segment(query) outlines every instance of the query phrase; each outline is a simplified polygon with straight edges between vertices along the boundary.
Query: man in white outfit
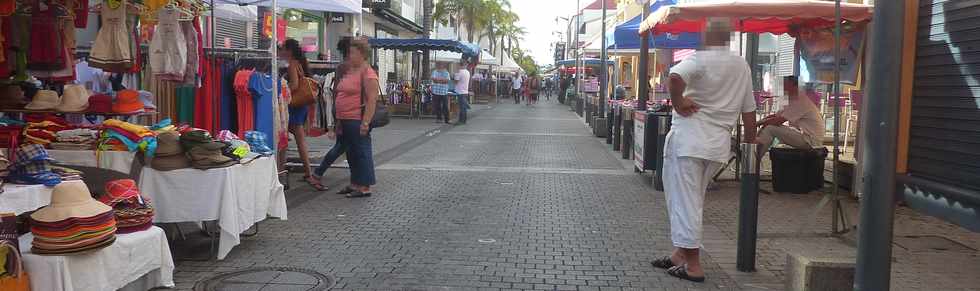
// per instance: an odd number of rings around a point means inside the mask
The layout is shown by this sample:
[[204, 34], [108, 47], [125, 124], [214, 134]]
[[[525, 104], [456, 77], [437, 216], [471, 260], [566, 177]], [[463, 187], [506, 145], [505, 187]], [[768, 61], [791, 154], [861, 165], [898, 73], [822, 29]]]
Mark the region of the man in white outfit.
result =
[[671, 255], [662, 257], [652, 262], [654, 266], [667, 269], [671, 276], [702, 283], [705, 278], [699, 257], [702, 237], [702, 216], [705, 192], [712, 177], [731, 156], [731, 134], [740, 115], [745, 127], [743, 137], [750, 142], [755, 140], [755, 114], [756, 106], [752, 92], [751, 72], [744, 59], [731, 53], [728, 44], [731, 33], [728, 21], [708, 21], [704, 37], [704, 48], [672, 68], [669, 77], [669, 90], [674, 110], [671, 129], [667, 136], [664, 155], [663, 178], [670, 223], [671, 235], [674, 250]]

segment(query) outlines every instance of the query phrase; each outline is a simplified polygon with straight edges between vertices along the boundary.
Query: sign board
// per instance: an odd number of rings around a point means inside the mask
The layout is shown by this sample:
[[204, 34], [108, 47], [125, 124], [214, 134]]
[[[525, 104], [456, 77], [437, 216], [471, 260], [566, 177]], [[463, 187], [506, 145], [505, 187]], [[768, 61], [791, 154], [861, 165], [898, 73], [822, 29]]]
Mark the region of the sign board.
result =
[[330, 22], [333, 23], [344, 23], [345, 21], [345, 16], [342, 14], [333, 14], [335, 15], [331, 15]]
[[364, 8], [377, 9], [383, 9], [390, 8], [391, 6], [391, 0], [362, 0], [362, 7]]
[[634, 159], [634, 164], [636, 168], [642, 171], [645, 169], [644, 156], [645, 130], [647, 114], [643, 111], [636, 111], [634, 114], [633, 155]]

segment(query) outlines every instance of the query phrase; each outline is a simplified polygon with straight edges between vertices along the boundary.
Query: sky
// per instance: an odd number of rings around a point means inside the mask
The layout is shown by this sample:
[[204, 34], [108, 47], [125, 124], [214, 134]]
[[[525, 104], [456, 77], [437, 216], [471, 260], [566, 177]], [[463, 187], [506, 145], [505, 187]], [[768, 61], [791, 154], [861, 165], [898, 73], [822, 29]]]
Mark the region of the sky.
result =
[[[564, 30], [566, 24], [564, 20], [555, 21], [556, 17], [568, 17], [576, 13], [576, 0], [511, 0], [512, 11], [518, 14], [520, 18], [519, 25], [524, 27], [527, 32], [524, 42], [521, 43], [521, 47], [530, 50], [532, 56], [539, 65], [553, 64], [553, 54], [552, 43], [559, 39], [557, 35], [551, 35], [555, 30]], [[595, 0], [581, 0], [582, 8]]]

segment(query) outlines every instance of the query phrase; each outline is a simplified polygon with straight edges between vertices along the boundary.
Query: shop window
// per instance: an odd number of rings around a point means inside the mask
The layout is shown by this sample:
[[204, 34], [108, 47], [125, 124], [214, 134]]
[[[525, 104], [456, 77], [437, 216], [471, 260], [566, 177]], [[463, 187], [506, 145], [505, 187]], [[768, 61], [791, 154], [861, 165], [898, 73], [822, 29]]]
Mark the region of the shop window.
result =
[[307, 11], [289, 9], [285, 11], [284, 15], [287, 22], [286, 35], [289, 38], [296, 39], [300, 44], [308, 59], [316, 59], [320, 50], [320, 37], [322, 36], [321, 29], [324, 20], [322, 16], [306, 12]]

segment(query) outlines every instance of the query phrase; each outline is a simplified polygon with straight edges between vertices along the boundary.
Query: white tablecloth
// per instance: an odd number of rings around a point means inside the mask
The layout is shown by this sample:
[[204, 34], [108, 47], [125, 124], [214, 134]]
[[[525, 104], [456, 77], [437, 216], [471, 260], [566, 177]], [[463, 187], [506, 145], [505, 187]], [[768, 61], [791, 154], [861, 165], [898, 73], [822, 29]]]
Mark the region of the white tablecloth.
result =
[[0, 213], [7, 213], [12, 212], [18, 215], [25, 212], [35, 210], [41, 207], [46, 206], [50, 203], [53, 187], [49, 187], [41, 185], [23, 185], [7, 183], [3, 185], [4, 192], [0, 194]]
[[[31, 289], [37, 291], [62, 291], [117, 290], [132, 283], [136, 286], [174, 287], [173, 276], [174, 265], [164, 231], [154, 226], [147, 230], [128, 234], [118, 235], [116, 240], [112, 245], [97, 251], [89, 253], [63, 256], [43, 256], [30, 253], [30, 245], [33, 237], [30, 233], [20, 237], [20, 242], [25, 268], [30, 278]], [[148, 282], [133, 282], [137, 280], [144, 280]]]
[[283, 186], [279, 182], [274, 158], [264, 157], [247, 164], [207, 170], [185, 169], [170, 171], [159, 171], [146, 167], [142, 170], [139, 181], [139, 187], [143, 194], [151, 200], [155, 209], [155, 222], [160, 223], [195, 222], [217, 220], [221, 230], [217, 259], [223, 259], [232, 248], [240, 243], [240, 234], [256, 223], [270, 216], [285, 220], [287, 216], [287, 212]]
[[59, 164], [71, 166], [72, 165], [79, 166], [94, 167], [108, 169], [127, 174], [131, 173], [132, 165], [135, 158], [135, 153], [120, 151], [105, 151], [99, 152], [97, 160], [96, 151], [92, 150], [85, 151], [83, 150], [55, 150], [51, 149], [47, 151], [52, 158], [56, 160]]

